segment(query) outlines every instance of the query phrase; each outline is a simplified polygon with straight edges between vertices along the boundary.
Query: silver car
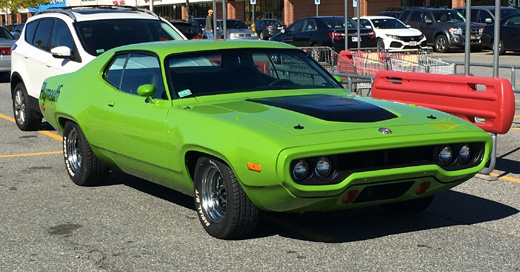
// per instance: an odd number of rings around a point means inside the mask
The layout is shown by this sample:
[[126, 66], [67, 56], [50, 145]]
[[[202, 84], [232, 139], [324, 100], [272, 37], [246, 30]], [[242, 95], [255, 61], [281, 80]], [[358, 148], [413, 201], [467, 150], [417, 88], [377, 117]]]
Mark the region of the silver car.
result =
[[9, 73], [11, 70], [11, 48], [16, 41], [15, 37], [5, 28], [1, 26], [0, 27], [0, 73]]
[[[231, 19], [227, 19], [226, 22], [227, 35], [227, 39], [236, 40], [236, 39], [243, 40], [250, 40], [252, 39], [257, 40], [258, 36], [256, 32], [247, 27], [245, 23], [239, 20]], [[224, 38], [223, 31], [222, 32], [223, 26], [223, 20], [219, 20], [217, 23], [217, 32], [220, 38]]]

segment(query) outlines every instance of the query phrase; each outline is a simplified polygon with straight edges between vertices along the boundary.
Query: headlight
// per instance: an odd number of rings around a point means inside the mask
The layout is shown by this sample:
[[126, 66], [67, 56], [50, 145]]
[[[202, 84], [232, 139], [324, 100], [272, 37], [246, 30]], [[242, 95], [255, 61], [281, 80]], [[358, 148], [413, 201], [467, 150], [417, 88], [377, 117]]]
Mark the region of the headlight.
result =
[[451, 28], [449, 29], [450, 33], [451, 33], [455, 35], [462, 35], [462, 29], [460, 28]]
[[391, 35], [387, 34], [386, 36], [393, 39], [399, 40], [399, 36], [395, 35]]
[[308, 163], [304, 160], [299, 160], [294, 166], [292, 170], [292, 176], [294, 180], [299, 181], [300, 181], [306, 178], [308, 174]]
[[258, 36], [256, 32], [255, 32], [250, 35], [253, 37], [257, 37]]
[[461, 147], [459, 151], [458, 158], [459, 163], [467, 163], [470, 159], [472, 154], [471, 153], [471, 148], [470, 146], [466, 144]]
[[439, 152], [438, 156], [438, 160], [441, 165], [447, 165], [451, 162], [453, 157], [453, 153], [451, 147], [449, 146], [444, 146]]
[[326, 157], [322, 157], [317, 161], [315, 169], [315, 173], [318, 177], [322, 178], [326, 178], [331, 174], [332, 170], [332, 166], [330, 160]]
[[239, 37], [239, 34], [237, 33], [230, 33], [230, 38], [235, 38]]

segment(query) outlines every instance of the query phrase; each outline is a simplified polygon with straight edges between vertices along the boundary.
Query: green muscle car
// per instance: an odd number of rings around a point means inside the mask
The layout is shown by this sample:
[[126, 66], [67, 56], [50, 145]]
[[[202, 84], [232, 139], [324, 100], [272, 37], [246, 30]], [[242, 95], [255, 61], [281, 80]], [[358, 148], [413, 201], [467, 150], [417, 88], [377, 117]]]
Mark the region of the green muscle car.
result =
[[107, 51], [76, 72], [52, 77], [45, 80], [39, 101], [44, 117], [63, 137], [64, 158], [67, 171], [72, 181], [79, 185], [92, 186], [100, 183], [112, 168], [194, 196], [197, 214], [205, 230], [212, 236], [224, 239], [243, 237], [254, 231], [261, 211], [291, 212], [328, 211], [378, 205], [387, 210], [416, 213], [428, 207], [436, 193], [447, 190], [469, 179], [485, 166], [491, 147], [491, 139], [488, 134], [470, 123], [445, 113], [415, 106], [356, 96], [343, 88], [340, 79], [331, 75], [301, 50], [287, 44], [265, 41], [176, 41], [129, 45]]

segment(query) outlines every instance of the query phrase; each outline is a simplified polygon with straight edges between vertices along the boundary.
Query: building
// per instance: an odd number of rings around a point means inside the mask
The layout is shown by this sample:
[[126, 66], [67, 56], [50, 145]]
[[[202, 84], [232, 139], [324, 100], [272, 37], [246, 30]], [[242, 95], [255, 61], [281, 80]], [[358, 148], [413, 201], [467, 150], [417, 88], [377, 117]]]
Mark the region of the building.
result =
[[[252, 23], [252, 13], [254, 6], [256, 18], [275, 18], [288, 25], [300, 18], [319, 15], [344, 16], [345, 3], [348, 2], [348, 17], [355, 17], [357, 13], [352, 5], [354, 0], [254, 0], [256, 4], [252, 5], [250, 0], [226, 0], [226, 8], [227, 18], [233, 18], [241, 20], [248, 24]], [[167, 19], [185, 20], [191, 18], [206, 17], [208, 9], [213, 8], [213, 2], [206, 0], [153, 0], [153, 12]], [[359, 0], [359, 12], [361, 16], [368, 15], [374, 15], [389, 8], [394, 9], [399, 9], [410, 6], [444, 7], [460, 7], [465, 5], [465, 0]], [[105, 5], [125, 5], [146, 8], [150, 6], [149, 0], [53, 0], [51, 4], [30, 9], [26, 11], [22, 11], [12, 18], [11, 14], [7, 13], [7, 23], [18, 22], [24, 22], [35, 12], [51, 7], [72, 6]], [[501, 0], [503, 6], [519, 7], [520, 0]], [[494, 5], [494, 0], [473, 0], [471, 5]], [[217, 18], [222, 18], [222, 0], [218, 0], [215, 12]], [[5, 13], [0, 18], [0, 23], [5, 24], [6, 18]]]

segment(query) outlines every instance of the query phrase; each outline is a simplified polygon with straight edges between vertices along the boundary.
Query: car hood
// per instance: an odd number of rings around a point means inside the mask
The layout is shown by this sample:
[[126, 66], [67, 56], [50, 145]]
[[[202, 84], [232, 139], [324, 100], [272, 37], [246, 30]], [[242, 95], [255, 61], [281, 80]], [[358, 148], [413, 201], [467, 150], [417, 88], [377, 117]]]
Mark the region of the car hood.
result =
[[389, 35], [408, 36], [419, 36], [423, 33], [417, 29], [411, 28], [403, 28], [401, 29], [377, 29], [375, 30], [377, 35]]
[[[339, 141], [348, 135], [349, 139], [357, 138], [361, 139], [369, 137], [364, 131], [368, 131], [376, 136], [381, 134], [380, 129], [386, 128], [399, 131], [407, 135], [428, 133], [432, 134], [444, 132], [455, 127], [459, 127], [462, 121], [455, 117], [441, 112], [414, 106], [369, 98], [320, 94], [258, 98], [251, 98], [247, 99], [200, 105], [198, 111], [219, 113], [214, 115], [216, 122], [230, 120], [229, 114], [234, 114], [233, 120], [242, 120], [241, 126], [248, 126], [253, 131], [259, 127], [270, 126], [272, 135], [281, 135], [275, 130], [282, 130], [298, 138], [306, 144], [319, 143], [323, 139], [318, 136], [327, 133], [333, 136], [335, 132], [337, 137], [335, 141]], [[260, 121], [263, 125], [259, 126]]]

